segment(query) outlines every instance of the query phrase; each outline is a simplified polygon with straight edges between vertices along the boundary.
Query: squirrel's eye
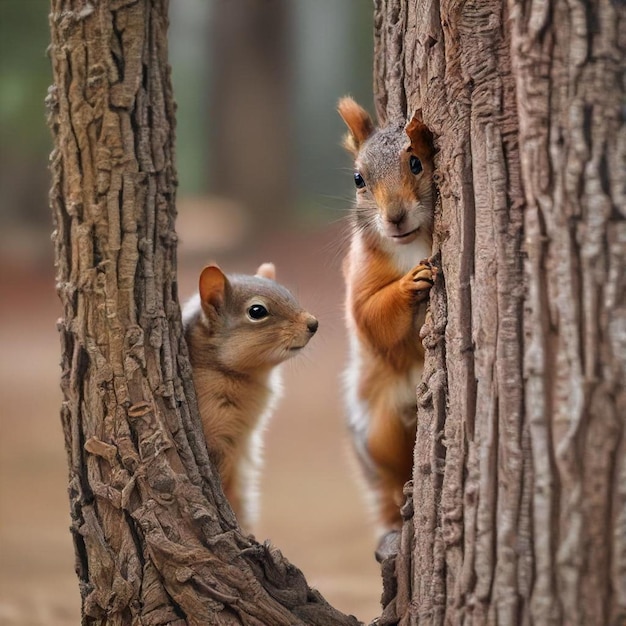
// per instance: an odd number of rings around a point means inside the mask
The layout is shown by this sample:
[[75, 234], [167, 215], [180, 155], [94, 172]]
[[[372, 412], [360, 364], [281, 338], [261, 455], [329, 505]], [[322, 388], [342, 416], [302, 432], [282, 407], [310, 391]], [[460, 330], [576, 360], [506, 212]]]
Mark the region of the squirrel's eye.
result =
[[367, 185], [366, 184], [362, 176], [359, 172], [355, 172], [354, 175], [354, 179], [356, 187], [360, 189], [365, 187]]
[[269, 313], [265, 306], [258, 304], [253, 304], [248, 308], [247, 312], [247, 316], [253, 321], [259, 321], [267, 317]]
[[412, 155], [409, 162], [411, 172], [415, 175], [419, 174], [423, 170], [421, 162], [416, 156]]

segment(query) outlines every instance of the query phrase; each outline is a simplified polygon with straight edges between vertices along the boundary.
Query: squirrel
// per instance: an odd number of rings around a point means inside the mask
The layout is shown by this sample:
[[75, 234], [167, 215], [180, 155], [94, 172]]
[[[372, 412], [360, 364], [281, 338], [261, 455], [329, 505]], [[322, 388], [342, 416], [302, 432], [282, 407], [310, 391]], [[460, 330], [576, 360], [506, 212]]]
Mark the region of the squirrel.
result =
[[338, 111], [349, 130], [343, 145], [355, 157], [356, 204], [351, 214], [352, 230], [349, 249], [343, 267], [346, 290], [346, 318], [349, 341], [349, 361], [344, 377], [349, 429], [353, 446], [374, 506], [374, 511], [382, 534], [401, 528], [400, 509], [404, 501], [403, 486], [412, 476], [417, 411], [416, 390], [423, 369], [424, 353], [418, 334], [424, 320], [427, 299], [437, 271], [427, 259], [431, 256], [434, 205], [433, 160], [434, 150], [431, 132], [417, 118], [376, 127], [369, 114], [350, 97], [343, 97], [338, 104]]
[[257, 484], [261, 463], [262, 431], [281, 394], [280, 364], [302, 350], [318, 329], [318, 320], [303, 309], [287, 289], [275, 281], [275, 266], [265, 262], [258, 269], [256, 275], [225, 275], [217, 265], [207, 265], [200, 274], [198, 293], [185, 304], [182, 315], [184, 334], [186, 339], [203, 430], [210, 456], [219, 472], [224, 493], [242, 528], [249, 531], [250, 525], [256, 520], [258, 499]]

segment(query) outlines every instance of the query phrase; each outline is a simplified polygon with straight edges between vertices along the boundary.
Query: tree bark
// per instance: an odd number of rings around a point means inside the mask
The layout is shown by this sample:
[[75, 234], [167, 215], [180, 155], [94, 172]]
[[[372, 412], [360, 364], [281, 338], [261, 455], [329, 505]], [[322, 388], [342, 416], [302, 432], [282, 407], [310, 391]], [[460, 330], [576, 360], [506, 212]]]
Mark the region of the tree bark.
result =
[[424, 378], [418, 392], [418, 426], [414, 472], [399, 554], [384, 564], [386, 587], [382, 624], [532, 624], [619, 624], [626, 620], [626, 446], [623, 439], [626, 408], [626, 206], [623, 183], [626, 136], [623, 120], [626, 16], [625, 4], [611, 1], [530, 3], [525, 1], [375, 0], [375, 96], [380, 119], [405, 118], [417, 110], [438, 139], [437, 174], [440, 196], [435, 225], [435, 249], [440, 257], [443, 277], [431, 291], [430, 313], [422, 333], [427, 350]]
[[71, 516], [84, 624], [358, 624], [329, 606], [277, 549], [241, 535], [210, 463], [201, 431], [177, 301], [175, 211], [176, 174], [173, 163], [174, 110], [167, 57], [167, 0], [52, 0], [50, 18], [53, 79], [47, 102], [55, 146], [51, 158], [52, 184], [50, 198], [55, 224], [54, 238], [58, 292], [64, 308], [59, 325], [62, 347], [62, 419], [68, 456]]

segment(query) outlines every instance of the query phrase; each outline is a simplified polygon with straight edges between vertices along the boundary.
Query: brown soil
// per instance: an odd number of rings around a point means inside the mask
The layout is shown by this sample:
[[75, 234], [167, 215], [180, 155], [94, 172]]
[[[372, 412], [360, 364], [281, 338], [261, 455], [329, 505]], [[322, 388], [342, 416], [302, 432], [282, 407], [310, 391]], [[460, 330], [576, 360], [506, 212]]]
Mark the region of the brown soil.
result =
[[[275, 235], [250, 247], [231, 262], [224, 254], [224, 270], [252, 272], [261, 261], [275, 261], [279, 277], [320, 320], [320, 330], [306, 351], [284, 367], [285, 396], [271, 422], [266, 436], [265, 469], [262, 481], [262, 517], [256, 534], [259, 541], [268, 538], [304, 572], [310, 584], [318, 588], [333, 605], [366, 621], [379, 614], [379, 572], [373, 556], [374, 538], [348, 456], [344, 429], [340, 379], [346, 348], [341, 306], [342, 284], [336, 247], [337, 231], [308, 234]], [[61, 396], [58, 385], [59, 344], [55, 324], [61, 308], [55, 293], [52, 267], [32, 267], [6, 259], [0, 262], [0, 344], [3, 353], [0, 362], [0, 623], [8, 625], [49, 626], [76, 625], [80, 620], [80, 598], [74, 570], [66, 490], [67, 472], [63, 437], [58, 416]], [[184, 235], [180, 259], [180, 300], [192, 293], [198, 272], [207, 256], [184, 248]]]

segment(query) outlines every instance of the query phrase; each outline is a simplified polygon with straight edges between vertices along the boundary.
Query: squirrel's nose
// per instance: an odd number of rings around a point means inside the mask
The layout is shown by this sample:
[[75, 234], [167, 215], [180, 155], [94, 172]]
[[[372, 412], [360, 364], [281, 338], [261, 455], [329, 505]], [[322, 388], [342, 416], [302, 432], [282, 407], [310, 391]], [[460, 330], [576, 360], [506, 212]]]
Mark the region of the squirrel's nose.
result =
[[400, 226], [405, 219], [407, 214], [406, 209], [399, 207], [388, 210], [386, 216], [387, 221], [397, 227]]
[[318, 320], [316, 318], [312, 317], [308, 320], [307, 324], [307, 328], [310, 333], [313, 334], [317, 331], [319, 324]]

